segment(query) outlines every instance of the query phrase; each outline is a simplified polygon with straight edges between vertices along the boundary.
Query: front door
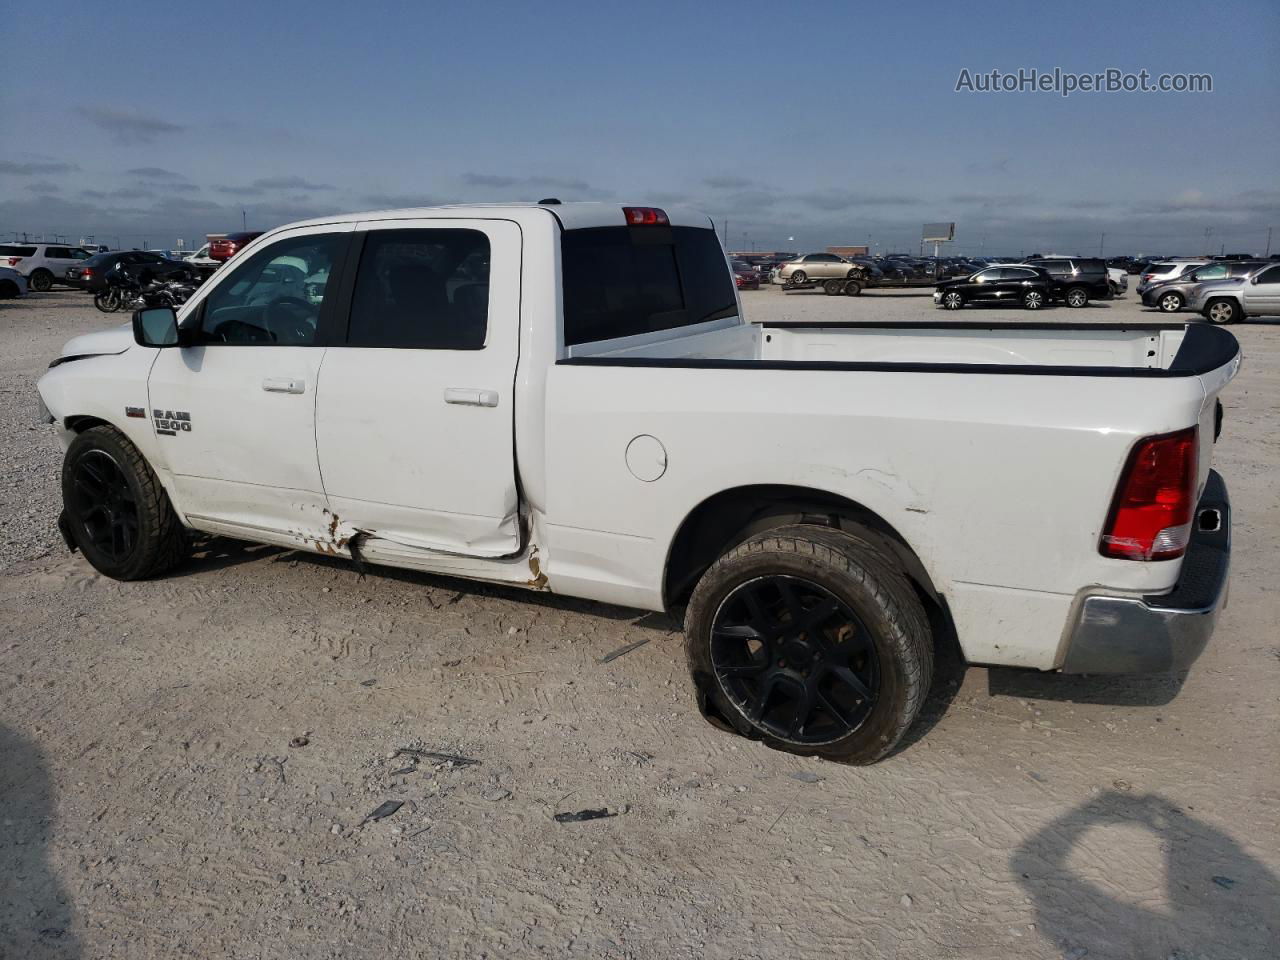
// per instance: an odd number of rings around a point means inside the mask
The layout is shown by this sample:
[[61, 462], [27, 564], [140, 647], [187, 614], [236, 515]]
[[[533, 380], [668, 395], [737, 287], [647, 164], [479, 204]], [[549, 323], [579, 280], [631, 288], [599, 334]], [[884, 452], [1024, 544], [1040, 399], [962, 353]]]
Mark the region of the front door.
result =
[[1251, 280], [1246, 280], [1243, 285], [1243, 293], [1244, 307], [1246, 314], [1253, 316], [1261, 315], [1268, 316], [1280, 315], [1280, 265], [1267, 269]]
[[317, 408], [317, 438], [320, 468], [329, 505], [343, 526], [408, 546], [478, 557], [498, 557], [519, 552], [521, 539], [514, 457], [514, 384], [519, 341], [521, 242], [517, 224], [498, 220], [373, 221], [358, 226], [350, 262], [358, 260], [344, 346], [330, 347], [323, 362]]
[[326, 506], [316, 455], [314, 417], [317, 385], [324, 352], [325, 319], [334, 308], [329, 279], [344, 255], [351, 227], [347, 225], [295, 230], [210, 280], [210, 290], [179, 318], [184, 331], [192, 327], [193, 345], [159, 351], [149, 379], [149, 409], [165, 468], [172, 474], [179, 508], [196, 528], [260, 539], [292, 539], [302, 543], [323, 538], [327, 527]]

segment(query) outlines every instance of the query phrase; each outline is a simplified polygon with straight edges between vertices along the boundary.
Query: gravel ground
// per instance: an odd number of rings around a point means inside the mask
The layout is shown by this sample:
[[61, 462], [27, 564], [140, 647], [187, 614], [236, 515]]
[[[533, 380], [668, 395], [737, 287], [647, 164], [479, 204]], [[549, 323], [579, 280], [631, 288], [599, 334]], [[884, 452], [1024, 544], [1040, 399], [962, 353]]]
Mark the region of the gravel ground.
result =
[[[0, 957], [446, 957], [723, 958], [853, 956], [905, 958], [1273, 958], [1280, 938], [1280, 639], [1280, 555], [1279, 326], [1237, 326], [1247, 365], [1224, 397], [1228, 419], [1215, 456], [1236, 504], [1232, 596], [1209, 650], [1186, 679], [1095, 680], [982, 669], [944, 670], [905, 749], [871, 769], [798, 759], [722, 733], [701, 720], [689, 694], [677, 624], [652, 614], [384, 569], [362, 577], [340, 561], [218, 540], [171, 577], [126, 585], [103, 579], [61, 546], [56, 531], [58, 454], [47, 430], [33, 427], [34, 381], [65, 338], [113, 324], [78, 293], [58, 292], [0, 304], [0, 471], [0, 613]], [[836, 298], [773, 289], [743, 294], [752, 319], [936, 319], [927, 292]], [[1132, 298], [1041, 318], [1079, 320], [1148, 319]], [[591, 808], [617, 815], [560, 824], [552, 814]], [[641, 640], [649, 643], [605, 663], [605, 654]]]

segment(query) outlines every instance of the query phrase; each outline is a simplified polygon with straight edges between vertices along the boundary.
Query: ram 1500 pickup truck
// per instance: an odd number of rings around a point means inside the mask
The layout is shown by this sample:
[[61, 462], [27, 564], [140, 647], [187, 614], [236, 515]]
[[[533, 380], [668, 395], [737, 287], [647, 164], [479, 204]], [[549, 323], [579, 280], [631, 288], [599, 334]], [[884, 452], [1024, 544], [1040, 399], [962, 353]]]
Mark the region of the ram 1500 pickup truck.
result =
[[683, 612], [687, 657], [699, 704], [750, 736], [786, 750], [870, 763], [894, 749], [930, 688], [935, 648], [955, 641], [968, 662], [1070, 672], [1157, 672], [1185, 668], [1204, 648], [1226, 590], [1230, 521], [1225, 488], [1210, 464], [1222, 414], [1217, 395], [1238, 370], [1239, 346], [1227, 330], [1206, 324], [1082, 325], [1012, 323], [759, 325], [745, 320], [726, 258], [708, 219], [686, 210], [545, 202], [531, 205], [439, 207], [316, 219], [258, 237], [179, 309], [141, 309], [127, 328], [72, 339], [38, 384], [43, 414], [64, 445], [62, 532], [98, 571], [121, 580], [158, 576], [184, 558], [190, 530], [641, 608]]

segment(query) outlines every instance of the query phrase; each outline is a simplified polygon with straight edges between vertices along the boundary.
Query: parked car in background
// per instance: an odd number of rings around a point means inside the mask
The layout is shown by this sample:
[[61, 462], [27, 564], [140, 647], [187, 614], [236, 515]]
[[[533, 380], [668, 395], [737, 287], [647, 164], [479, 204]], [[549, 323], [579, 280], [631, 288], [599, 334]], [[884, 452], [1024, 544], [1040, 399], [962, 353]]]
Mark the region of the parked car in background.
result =
[[1177, 277], [1152, 283], [1146, 289], [1141, 298], [1143, 304], [1150, 307], [1157, 307], [1163, 312], [1177, 312], [1185, 306], [1191, 289], [1198, 284], [1211, 281], [1232, 280], [1239, 282], [1270, 265], [1270, 261], [1255, 260], [1251, 261], [1218, 261], [1197, 265]]
[[745, 261], [732, 259], [731, 264], [737, 289], [760, 289], [760, 274], [755, 266]]
[[830, 279], [861, 279], [865, 274], [865, 268], [834, 254], [826, 253], [814, 253], [801, 256], [781, 266], [778, 276], [785, 284], [800, 285], [812, 282]]
[[1106, 269], [1111, 290], [1111, 296], [1115, 297], [1121, 295], [1127, 291], [1128, 285], [1128, 272], [1123, 268], [1108, 265]]
[[0, 267], [0, 299], [9, 299], [26, 296], [28, 292], [27, 278], [14, 269], [7, 267]]
[[1143, 269], [1137, 289], [1137, 293], [1142, 296], [1152, 284], [1165, 280], [1177, 278], [1187, 271], [1209, 262], [1203, 259], [1183, 259], [1152, 262]]
[[242, 232], [229, 234], [224, 237], [213, 239], [208, 245], [208, 257], [213, 260], [222, 263], [228, 260], [255, 239], [262, 235], [261, 231], [256, 232]]
[[1022, 265], [1009, 265], [998, 267], [988, 267], [969, 276], [941, 281], [935, 286], [934, 303], [944, 308], [954, 310], [969, 304], [988, 306], [998, 304], [1019, 305], [1028, 310], [1039, 310], [1055, 299], [1056, 283], [1045, 269]]
[[0, 244], [0, 265], [13, 269], [27, 278], [30, 289], [40, 292], [48, 291], [56, 283], [62, 283], [67, 269], [89, 258], [91, 254], [82, 248], [62, 244], [24, 243], [20, 244]]
[[1090, 299], [1108, 299], [1112, 294], [1109, 275], [1104, 261], [1099, 258], [1045, 256], [1041, 258], [1028, 258], [1024, 263], [1046, 270], [1056, 283], [1055, 299], [1060, 299], [1072, 307], [1084, 307]]
[[62, 279], [66, 285], [91, 292], [101, 291], [106, 287], [105, 275], [119, 264], [120, 270], [133, 280], [141, 282], [178, 280], [191, 281], [197, 279], [197, 272], [185, 261], [170, 259], [152, 251], [115, 251], [95, 255], [74, 267], [68, 269]]
[[1196, 285], [1188, 292], [1187, 307], [1204, 315], [1210, 322], [1218, 324], [1234, 323], [1250, 317], [1265, 316], [1280, 316], [1280, 264], [1274, 264], [1259, 270], [1245, 278], [1210, 281]]

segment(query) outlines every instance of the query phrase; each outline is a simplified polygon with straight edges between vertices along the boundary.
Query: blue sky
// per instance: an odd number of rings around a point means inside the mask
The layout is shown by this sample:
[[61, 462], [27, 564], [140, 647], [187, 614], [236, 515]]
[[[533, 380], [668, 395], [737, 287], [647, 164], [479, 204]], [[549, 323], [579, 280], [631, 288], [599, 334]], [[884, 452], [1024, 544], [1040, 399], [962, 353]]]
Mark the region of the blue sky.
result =
[[[957, 221], [957, 252], [1012, 253], [1050, 248], [1072, 252], [1124, 252], [1200, 252], [1206, 247], [1262, 252], [1269, 225], [1280, 229], [1280, 7], [1274, 0], [1220, 3], [852, 3], [379, 3], [222, 0], [215, 4], [30, 5], [6, 23], [5, 81], [0, 91], [0, 240], [24, 230], [164, 246], [239, 227], [242, 209], [255, 230], [317, 214], [423, 203], [541, 198], [694, 203], [727, 227], [730, 247], [802, 249], [870, 241], [879, 250], [916, 249], [922, 221]], [[1211, 73], [1213, 93], [956, 93], [959, 73], [1057, 68], [1081, 74], [1104, 70]]]

